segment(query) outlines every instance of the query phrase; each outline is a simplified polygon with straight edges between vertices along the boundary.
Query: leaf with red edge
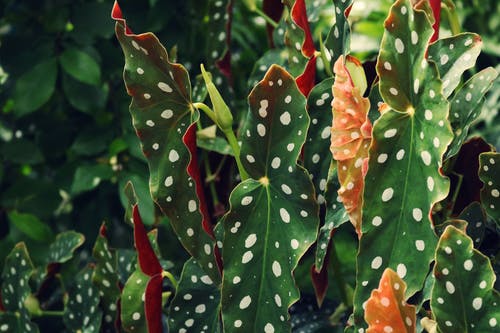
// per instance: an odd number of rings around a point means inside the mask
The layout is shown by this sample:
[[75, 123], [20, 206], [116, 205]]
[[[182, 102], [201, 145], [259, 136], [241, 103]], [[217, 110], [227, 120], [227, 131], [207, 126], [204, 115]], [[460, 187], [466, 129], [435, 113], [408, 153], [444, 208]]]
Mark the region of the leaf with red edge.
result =
[[[220, 282], [220, 276], [213, 251], [214, 242], [212, 228], [204, 197], [196, 155], [196, 122], [200, 116], [198, 112], [191, 104], [191, 88], [188, 73], [181, 65], [170, 62], [166, 50], [152, 33], [148, 33], [137, 35], [133, 34], [126, 24], [119, 7], [115, 2], [112, 15], [116, 22], [116, 34], [125, 56], [124, 78], [128, 93], [133, 97], [130, 110], [136, 132], [141, 141], [143, 151], [147, 159], [150, 171], [150, 190], [154, 200], [168, 218], [181, 243], [211, 277], [214, 281]], [[180, 186], [184, 191], [177, 191]]]
[[315, 48], [309, 24], [308, 19], [306, 7], [305, 0], [296, 0], [291, 10], [291, 17], [297, 26], [303, 30], [304, 34], [304, 40], [301, 47], [301, 51], [305, 57], [310, 58], [314, 55]]
[[371, 140], [371, 124], [368, 118], [370, 103], [369, 99], [363, 97], [363, 87], [358, 86], [356, 78], [360, 75], [364, 76], [364, 72], [358, 60], [349, 56], [345, 59], [341, 55], [334, 65], [334, 71], [336, 75], [333, 87], [333, 119], [331, 137], [331, 151], [338, 165], [338, 176], [341, 187], [338, 191], [339, 196], [350, 218], [351, 222], [359, 235], [361, 228], [361, 213], [364, 183], [364, 177], [366, 173], [368, 150]]
[[381, 278], [378, 289], [372, 291], [371, 296], [366, 303], [365, 314], [365, 319], [369, 326], [366, 332], [371, 333], [388, 332], [409, 333], [416, 332], [416, 310], [415, 306], [406, 304], [405, 292], [406, 288], [405, 282], [399, 277], [397, 273], [388, 268], [384, 272]]

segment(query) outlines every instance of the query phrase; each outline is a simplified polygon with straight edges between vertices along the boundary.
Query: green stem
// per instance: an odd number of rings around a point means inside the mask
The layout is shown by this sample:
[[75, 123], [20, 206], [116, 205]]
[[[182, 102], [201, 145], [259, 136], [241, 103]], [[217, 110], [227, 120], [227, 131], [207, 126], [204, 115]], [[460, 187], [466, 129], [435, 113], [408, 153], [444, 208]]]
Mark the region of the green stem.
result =
[[[211, 170], [210, 164], [208, 159], [208, 155], [206, 151], [202, 151], [203, 155], [202, 159], [203, 159], [205, 171], [206, 173], [206, 179], [210, 179], [214, 178], [214, 175]], [[209, 188], [213, 200], [213, 204], [214, 206], [220, 203], [214, 183], [210, 181], [211, 182], [206, 182], [209, 184]], [[202, 130], [202, 126], [199, 118], [197, 125], [198, 130]]]
[[254, 7], [253, 10], [253, 11], [259, 15], [264, 18], [264, 20], [274, 28], [276, 29], [278, 27], [278, 23], [276, 22], [260, 9], [258, 7]]
[[343, 278], [341, 270], [342, 265], [341, 265], [335, 246], [334, 242], [332, 242], [331, 254], [330, 255], [331, 264], [334, 270], [333, 274], [333, 278], [337, 280], [337, 285], [340, 287], [339, 290], [342, 302], [348, 308], [352, 307], [352, 299], [347, 295], [349, 294], [348, 290], [348, 286]]
[[452, 200], [449, 211], [446, 217], [449, 217], [453, 212], [457, 198], [459, 194], [463, 181], [463, 175], [453, 172], [453, 173], [457, 178], [458, 179], [455, 190], [453, 194]]
[[50, 310], [44, 311], [43, 310], [35, 313], [31, 313], [32, 316], [37, 317], [61, 317], [64, 315], [64, 311], [48, 311]]
[[226, 130], [228, 131], [224, 131], [224, 133], [233, 151], [234, 155], [240, 175], [242, 181], [248, 179], [249, 177], [248, 173], [247, 173], [242, 164], [240, 157], [240, 148], [235, 135], [233, 131], [231, 130]]
[[320, 55], [324, 65], [326, 73], [330, 76], [333, 77], [334, 75], [333, 70], [332, 72], [331, 64], [326, 55], [326, 52], [329, 52], [325, 46], [322, 37], [321, 33], [319, 34], [320, 52], [321, 50]]
[[452, 34], [453, 35], [459, 34], [461, 31], [461, 27], [459, 19], [457, 12], [453, 3], [449, 1], [442, 1], [441, 5], [443, 10], [445, 11]]
[[162, 277], [167, 277], [170, 281], [173, 287], [177, 290], [178, 288], [178, 283], [174, 276], [169, 272], [167, 271], [163, 271], [162, 273]]
[[217, 124], [214, 113], [206, 104], [199, 102], [195, 102], [197, 103], [193, 103], [193, 106], [198, 109], [203, 111], [214, 123], [215, 124]]

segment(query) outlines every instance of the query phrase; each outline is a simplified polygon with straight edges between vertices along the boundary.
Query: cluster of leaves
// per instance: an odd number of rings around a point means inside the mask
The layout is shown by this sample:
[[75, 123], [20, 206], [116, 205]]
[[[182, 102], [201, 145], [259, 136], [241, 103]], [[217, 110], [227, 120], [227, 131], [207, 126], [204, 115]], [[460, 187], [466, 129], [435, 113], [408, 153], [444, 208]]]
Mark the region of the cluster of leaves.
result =
[[[166, 34], [157, 35], [178, 44], [168, 52], [153, 33], [135, 34], [123, 17], [122, 9], [115, 3], [112, 11], [116, 36], [125, 56], [124, 81], [132, 102], [129, 109], [142, 152], [138, 160], [148, 162], [150, 183], [138, 180], [137, 192], [129, 185], [121, 197], [127, 210], [126, 220], [133, 222], [135, 251], [110, 247], [106, 225], [101, 226], [88, 266], [71, 255], [83, 243], [83, 235], [72, 232], [61, 233], [34, 266], [23, 243], [18, 243], [6, 258], [1, 280], [0, 331], [37, 331], [48, 316], [61, 316], [60, 326], [72, 331], [165, 332], [250, 332], [327, 331], [368, 332], [484, 332], [500, 326], [499, 295], [495, 288], [499, 231], [500, 155], [482, 137], [469, 138], [469, 131], [482, 112], [485, 96], [498, 75], [492, 67], [470, 74], [480, 53], [482, 39], [474, 33], [456, 33], [452, 14], [447, 22], [450, 36], [436, 40], [439, 17], [435, 1], [385, 0], [383, 25], [378, 15], [350, 17], [356, 10], [352, 0], [321, 1], [285, 0], [281, 3], [270, 1], [209, 0], [195, 6], [187, 1], [188, 33], [198, 34], [195, 22], [204, 21], [205, 44], [193, 46], [171, 34], [177, 22], [172, 11]], [[89, 55], [64, 43], [52, 60], [56, 73], [61, 67], [63, 88], [66, 77], [88, 86], [105, 87]], [[34, 80], [19, 78], [7, 110], [14, 122], [38, 113], [37, 108], [60, 102], [51, 91], [31, 109], [16, 91]], [[52, 233], [34, 216], [17, 207], [9, 209], [9, 220], [21, 231], [43, 242], [51, 241]], [[258, 14], [266, 20], [258, 33], [267, 34], [269, 50], [260, 52], [251, 71], [245, 65], [252, 41], [241, 25]], [[182, 271], [160, 257], [159, 245], [176, 237], [191, 258], [184, 262]], [[356, 49], [354, 40], [378, 21], [378, 49]], [[150, 224], [163, 214], [171, 227], [171, 233], [157, 241], [157, 228], [147, 233], [140, 214]], [[75, 175], [89, 191], [102, 176], [76, 169]], [[140, 177], [110, 168], [109, 180], [119, 182]], [[132, 156], [132, 142], [110, 157]], [[318, 306], [303, 305], [314, 290]], [[191, 59], [176, 55], [198, 49]], [[333, 24], [325, 25], [324, 16], [333, 16]], [[357, 26], [365, 17], [369, 24]], [[78, 271], [76, 280], [67, 278]]]

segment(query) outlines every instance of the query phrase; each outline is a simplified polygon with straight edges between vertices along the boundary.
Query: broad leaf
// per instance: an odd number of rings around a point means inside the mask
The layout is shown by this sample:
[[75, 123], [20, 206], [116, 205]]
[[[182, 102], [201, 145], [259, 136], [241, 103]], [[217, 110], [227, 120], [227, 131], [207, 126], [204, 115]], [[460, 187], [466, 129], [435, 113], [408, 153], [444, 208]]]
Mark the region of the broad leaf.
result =
[[438, 68], [443, 84], [443, 95], [447, 98], [451, 95], [455, 88], [459, 85], [462, 74], [468, 69], [473, 67], [481, 50], [482, 43], [481, 39], [477, 34], [469, 33], [464, 33], [447, 38], [441, 39], [430, 45], [428, 51], [428, 59], [434, 61]]
[[444, 333], [467, 332], [492, 332], [498, 329], [500, 318], [500, 295], [493, 287], [496, 278], [488, 258], [473, 248], [472, 240], [460, 230], [452, 226], [448, 226], [439, 241], [436, 253], [436, 264], [434, 268], [435, 283], [432, 291], [431, 308], [438, 325], [439, 331]]
[[421, 10], [414, 10], [408, 0], [399, 0], [392, 6], [390, 14], [385, 23], [385, 32], [377, 65], [380, 82], [381, 95], [387, 105], [386, 109], [374, 124], [368, 171], [365, 180], [362, 233], [358, 252], [356, 287], [354, 298], [354, 318], [356, 327], [362, 326], [362, 304], [366, 301], [385, 268], [390, 267], [407, 283], [409, 297], [422, 288], [437, 240], [432, 228], [430, 214], [433, 205], [446, 197], [450, 184], [439, 172], [443, 154], [452, 138], [448, 122], [448, 105], [442, 93], [441, 82], [435, 66], [425, 60], [425, 50], [432, 33], [432, 28], [426, 13]]
[[497, 225], [500, 223], [500, 153], [492, 152], [490, 153], [482, 153], [479, 157], [480, 163], [479, 176], [484, 185], [481, 191], [481, 202], [487, 213], [496, 221]]
[[306, 171], [295, 163], [305, 139], [309, 118], [305, 109], [305, 99], [289, 74], [279, 66], [272, 66], [266, 75], [249, 96], [250, 111], [242, 132], [246, 136], [241, 148], [242, 161], [251, 178], [238, 185], [230, 196], [231, 209], [225, 217], [224, 224], [225, 233], [223, 245], [224, 278], [222, 290], [222, 309], [224, 326], [228, 330], [239, 332], [265, 331], [270, 332], [285, 332], [290, 330], [287, 308], [299, 298], [299, 293], [294, 281], [292, 273], [301, 257], [315, 240], [318, 223], [318, 209], [312, 184]]
[[368, 155], [368, 150], [371, 140], [372, 125], [368, 118], [368, 113], [370, 106], [369, 99], [363, 97], [366, 81], [361, 63], [356, 58], [340, 56], [334, 65], [335, 79], [333, 87], [333, 115], [331, 143], [331, 150], [334, 158], [337, 162], [337, 170], [339, 182], [341, 186], [338, 191], [339, 197], [343, 204], [356, 231], [360, 235], [361, 227], [361, 216], [363, 197], [364, 180]]
[[220, 290], [213, 283], [195, 261], [191, 257], [184, 265], [180, 280], [176, 290], [176, 294], [170, 306], [169, 329], [173, 332], [187, 331], [198, 332], [212, 332], [214, 333], [222, 331], [220, 320]]
[[87, 267], [76, 275], [73, 286], [69, 289], [67, 306], [66, 306], [63, 319], [66, 327], [72, 331], [86, 333], [99, 332], [102, 319], [102, 312], [99, 306], [100, 299], [99, 294], [99, 289], [92, 284], [92, 280], [93, 268]]
[[68, 48], [61, 54], [59, 60], [62, 67], [67, 73], [77, 80], [90, 85], [98, 85], [100, 82], [101, 73], [99, 64], [88, 54], [75, 48]]
[[[184, 67], [170, 62], [166, 50], [152, 33], [134, 35], [127, 26], [116, 2], [113, 11], [113, 17], [116, 21], [116, 34], [121, 45], [126, 59], [124, 77], [128, 93], [133, 97], [130, 109], [135, 129], [142, 143], [142, 149], [148, 160], [150, 172], [150, 190], [154, 200], [169, 219], [182, 244], [216, 282], [220, 281], [220, 276], [212, 249], [214, 245], [212, 228], [203, 195], [203, 190], [196, 157], [196, 122], [199, 117], [198, 111], [191, 105], [191, 89], [188, 74]], [[183, 191], [177, 191], [180, 186]]]
[[415, 306], [407, 304], [405, 295], [406, 285], [404, 281], [400, 278], [396, 272], [388, 268], [384, 272], [380, 281], [378, 289], [373, 290], [366, 304], [365, 313], [365, 319], [369, 326], [367, 333], [392, 332], [405, 333], [403, 332], [411, 333], [415, 332], [416, 326], [416, 314]]
[[482, 110], [485, 95], [498, 75], [497, 71], [493, 68], [489, 67], [476, 74], [463, 85], [455, 94], [450, 102], [450, 122], [455, 136], [445, 157], [448, 158], [457, 154], [468, 135], [470, 127], [480, 114]]
[[39, 242], [49, 242], [54, 238], [52, 231], [48, 225], [41, 221], [37, 216], [30, 214], [20, 213], [13, 211], [8, 214], [10, 222], [20, 230], [24, 234], [30, 238]]

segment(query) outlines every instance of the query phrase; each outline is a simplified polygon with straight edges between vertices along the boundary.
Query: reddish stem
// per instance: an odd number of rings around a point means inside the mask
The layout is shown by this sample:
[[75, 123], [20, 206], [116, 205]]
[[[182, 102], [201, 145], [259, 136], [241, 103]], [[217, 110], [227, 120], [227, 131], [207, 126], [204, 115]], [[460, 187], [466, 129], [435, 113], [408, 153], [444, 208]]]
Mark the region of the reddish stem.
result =
[[430, 0], [430, 4], [432, 8], [435, 21], [433, 25], [434, 33], [430, 41], [431, 43], [437, 40], [439, 36], [440, 21], [441, 11], [441, 0]]

